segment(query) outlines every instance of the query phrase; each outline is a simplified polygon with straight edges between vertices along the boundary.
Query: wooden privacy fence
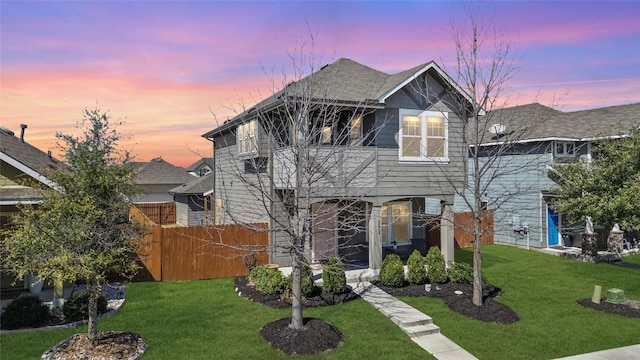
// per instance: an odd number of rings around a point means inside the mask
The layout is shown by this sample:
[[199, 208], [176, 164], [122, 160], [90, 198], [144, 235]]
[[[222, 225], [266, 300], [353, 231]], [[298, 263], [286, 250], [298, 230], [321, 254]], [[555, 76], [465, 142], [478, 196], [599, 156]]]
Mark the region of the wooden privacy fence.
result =
[[267, 224], [253, 224], [254, 230], [236, 225], [179, 227], [162, 227], [145, 218], [141, 212], [134, 208], [131, 215], [142, 220], [148, 229], [144, 244], [137, 252], [143, 269], [137, 278], [141, 280], [174, 281], [206, 279], [246, 275], [249, 270], [245, 264], [246, 261], [261, 264], [268, 263], [268, 233], [259, 229], [267, 230]]
[[[457, 247], [463, 248], [472, 247], [474, 239], [474, 220], [472, 212], [467, 212], [463, 213], [456, 213], [454, 219], [454, 238]], [[492, 244], [494, 243], [494, 238], [493, 233], [494, 229], [493, 216], [493, 210], [483, 210], [481, 214], [482, 221], [481, 226], [482, 232], [481, 241], [481, 245]]]
[[144, 215], [156, 224], [160, 225], [175, 224], [176, 222], [176, 206], [175, 202], [166, 202], [162, 203], [137, 203], [133, 205], [140, 210]]

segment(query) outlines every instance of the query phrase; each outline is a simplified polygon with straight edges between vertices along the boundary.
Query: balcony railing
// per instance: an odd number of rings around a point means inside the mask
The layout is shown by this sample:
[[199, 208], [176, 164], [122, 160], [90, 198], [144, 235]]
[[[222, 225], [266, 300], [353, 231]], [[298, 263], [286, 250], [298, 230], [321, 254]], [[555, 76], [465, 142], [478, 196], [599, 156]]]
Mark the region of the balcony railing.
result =
[[340, 188], [344, 187], [355, 188], [375, 187], [376, 179], [376, 163], [377, 153], [376, 148], [360, 147], [319, 147], [310, 149], [302, 154], [297, 151], [298, 159], [296, 159], [296, 153], [289, 147], [279, 149], [274, 152], [274, 179], [275, 187], [281, 189], [293, 189], [299, 186], [310, 188]]

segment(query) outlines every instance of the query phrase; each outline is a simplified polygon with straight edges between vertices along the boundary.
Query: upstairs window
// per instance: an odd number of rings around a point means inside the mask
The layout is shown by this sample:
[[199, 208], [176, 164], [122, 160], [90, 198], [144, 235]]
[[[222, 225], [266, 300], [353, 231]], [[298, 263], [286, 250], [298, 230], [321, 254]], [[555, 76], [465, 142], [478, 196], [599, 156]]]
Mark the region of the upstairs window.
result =
[[255, 120], [242, 124], [237, 127], [236, 139], [237, 143], [238, 152], [240, 155], [255, 154], [258, 152], [257, 143], [257, 122], [258, 121]]
[[348, 132], [349, 140], [349, 145], [354, 146], [362, 146], [362, 118], [354, 118], [350, 120], [349, 127], [349, 134]]
[[571, 142], [556, 141], [554, 145], [554, 156], [562, 158], [563, 157], [573, 157], [575, 154], [575, 143]]
[[448, 114], [440, 112], [401, 109], [400, 112], [399, 160], [416, 161], [448, 161]]

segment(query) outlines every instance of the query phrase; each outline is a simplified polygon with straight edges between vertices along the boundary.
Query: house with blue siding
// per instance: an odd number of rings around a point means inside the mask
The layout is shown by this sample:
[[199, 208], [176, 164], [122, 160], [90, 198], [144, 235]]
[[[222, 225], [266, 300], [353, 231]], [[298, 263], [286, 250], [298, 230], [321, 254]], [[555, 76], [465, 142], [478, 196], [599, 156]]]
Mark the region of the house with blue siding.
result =
[[[592, 156], [592, 143], [600, 141], [610, 141], [628, 134], [629, 130], [640, 125], [640, 103], [569, 112], [563, 112], [537, 104], [531, 104], [502, 109], [491, 115], [496, 123], [491, 132], [481, 144], [480, 163], [494, 153], [495, 149], [503, 144], [499, 135], [509, 133], [510, 128], [523, 128], [525, 123], [534, 125], [517, 139], [507, 152], [500, 154], [500, 159], [495, 164], [501, 167], [501, 175], [488, 185], [482, 201], [488, 204], [500, 204], [494, 210], [494, 242], [528, 247], [581, 246], [581, 234], [584, 230], [584, 224], [570, 224], [552, 206], [557, 177], [554, 168], [580, 157], [588, 161]], [[470, 211], [458, 196], [455, 202], [456, 213]], [[472, 173], [473, 165], [469, 159], [469, 177]], [[605, 237], [609, 229], [601, 229]]]
[[[314, 262], [322, 262], [332, 255], [340, 256], [345, 262], [360, 263], [373, 270], [380, 269], [384, 251], [399, 246], [410, 246], [426, 239], [425, 218], [434, 215], [440, 218], [440, 246], [446, 259], [453, 260], [453, 207], [455, 187], [465, 182], [464, 164], [468, 150], [460, 134], [472, 101], [435, 62], [428, 62], [395, 74], [388, 74], [348, 59], [342, 58], [282, 87], [273, 94], [203, 135], [214, 146], [213, 173], [214, 218], [216, 223], [268, 223], [270, 231], [269, 257], [271, 262], [288, 267], [291, 263], [287, 226], [288, 196], [305, 190], [305, 204], [311, 219], [312, 237], [308, 243], [307, 256]], [[308, 137], [312, 132], [316, 138], [307, 153], [312, 172], [292, 166], [297, 155], [293, 149], [299, 137]], [[303, 116], [306, 128], [293, 129], [282, 117]], [[304, 176], [312, 177], [309, 188], [301, 189], [292, 184]], [[426, 198], [439, 205], [429, 211]]]

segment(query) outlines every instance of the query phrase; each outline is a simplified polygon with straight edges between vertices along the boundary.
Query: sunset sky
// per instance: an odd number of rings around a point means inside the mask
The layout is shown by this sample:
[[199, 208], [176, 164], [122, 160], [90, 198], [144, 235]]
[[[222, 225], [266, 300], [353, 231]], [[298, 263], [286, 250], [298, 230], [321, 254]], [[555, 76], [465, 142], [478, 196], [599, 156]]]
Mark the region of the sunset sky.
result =
[[[55, 149], [55, 132], [72, 133], [84, 107], [108, 110], [113, 119], [126, 121], [119, 131], [132, 138], [122, 143], [142, 162], [160, 156], [173, 164], [186, 167], [203, 156], [211, 156], [211, 145], [200, 136], [241, 109], [241, 103], [250, 106], [270, 93], [270, 82], [281, 83], [281, 73], [291, 65], [288, 55], [300, 50], [314, 53], [314, 60], [321, 65], [345, 57], [391, 74], [434, 59], [455, 79], [455, 50], [451, 35], [450, 22], [464, 23], [463, 6], [457, 2], [332, 2], [104, 1], [26, 2], [0, 1], [0, 124], [19, 134], [21, 124], [28, 124], [25, 140], [45, 151]], [[514, 43], [514, 54], [519, 72], [507, 85], [514, 105], [534, 102], [550, 104], [556, 97], [560, 110], [568, 111], [640, 102], [640, 2], [583, 1], [547, 2], [506, 1], [481, 4], [486, 8], [493, 6], [496, 22]]]

